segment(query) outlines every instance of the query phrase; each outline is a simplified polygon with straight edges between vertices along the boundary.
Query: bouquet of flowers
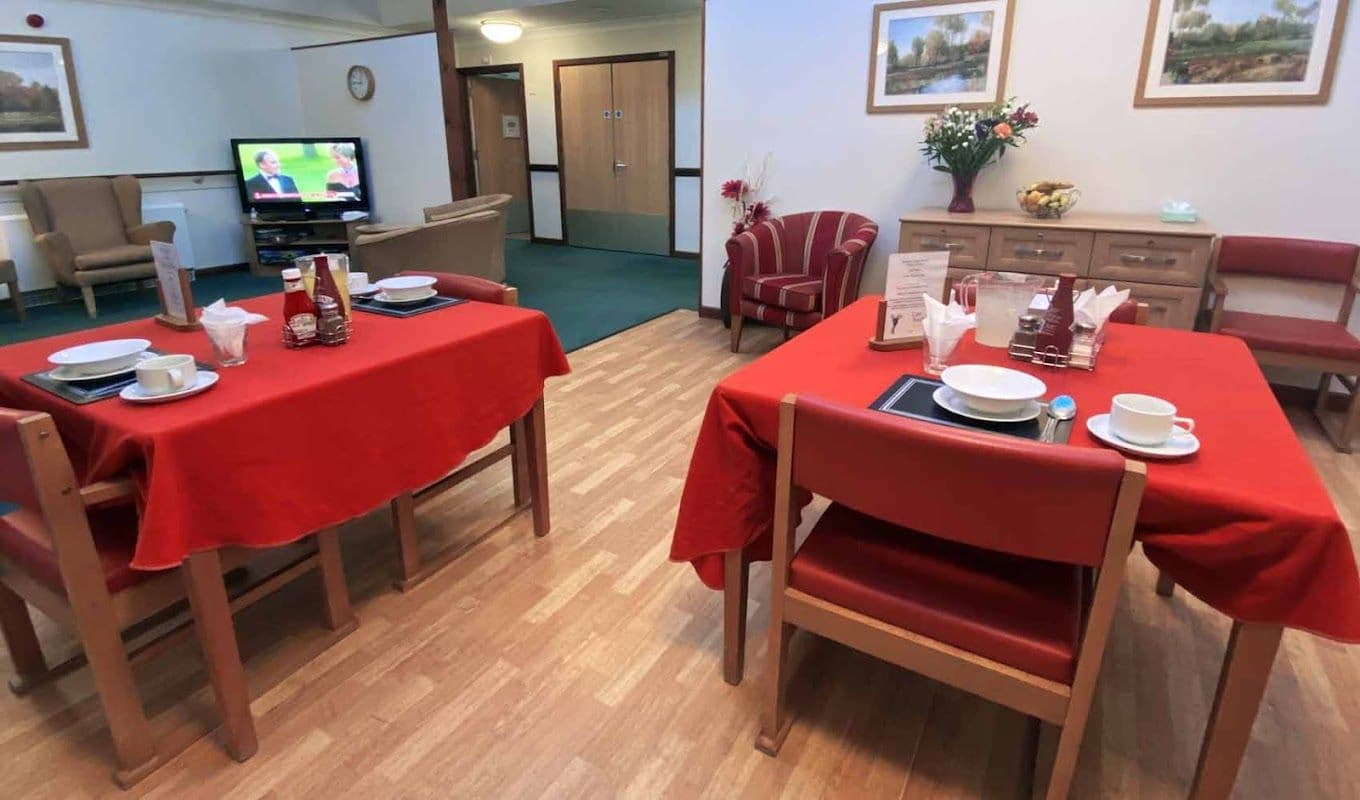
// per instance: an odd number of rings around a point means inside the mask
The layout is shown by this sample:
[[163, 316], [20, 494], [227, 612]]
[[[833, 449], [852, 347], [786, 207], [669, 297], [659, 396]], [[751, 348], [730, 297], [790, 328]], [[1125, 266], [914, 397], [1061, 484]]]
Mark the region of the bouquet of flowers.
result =
[[950, 107], [926, 121], [922, 151], [936, 170], [951, 174], [954, 178], [955, 196], [949, 210], [968, 212], [974, 211], [971, 196], [973, 182], [978, 172], [988, 164], [1003, 157], [1007, 149], [1018, 147], [1025, 141], [1025, 132], [1038, 126], [1039, 118], [1026, 104], [1017, 106], [1010, 99], [1005, 103], [981, 109], [971, 110]]
[[729, 205], [734, 223], [732, 235], [738, 235], [770, 217], [772, 200], [756, 200], [763, 189], [769, 160], [767, 156], [758, 173], [753, 178], [748, 167], [745, 171], [744, 177], [725, 181], [721, 188], [721, 196]]

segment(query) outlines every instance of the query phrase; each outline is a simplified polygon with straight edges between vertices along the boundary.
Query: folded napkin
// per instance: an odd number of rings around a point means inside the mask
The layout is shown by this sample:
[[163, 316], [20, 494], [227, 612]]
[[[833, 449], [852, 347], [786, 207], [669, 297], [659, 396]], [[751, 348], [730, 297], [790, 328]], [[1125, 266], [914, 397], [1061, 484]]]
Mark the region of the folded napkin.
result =
[[1098, 294], [1092, 289], [1087, 289], [1079, 294], [1074, 302], [1074, 314], [1076, 322], [1090, 324], [1099, 332], [1112, 312], [1129, 298], [1130, 293], [1128, 289], [1116, 290], [1114, 286], [1107, 286]]
[[923, 322], [923, 332], [931, 343], [932, 347], [943, 353], [950, 352], [965, 332], [975, 327], [976, 319], [974, 314], [964, 312], [962, 307], [952, 295], [949, 304], [945, 305], [928, 294], [922, 294], [925, 310], [925, 318]]
[[199, 320], [211, 340], [224, 352], [234, 358], [239, 358], [244, 354], [246, 327], [268, 320], [264, 315], [248, 312], [242, 308], [226, 306], [224, 299], [220, 299], [201, 310]]

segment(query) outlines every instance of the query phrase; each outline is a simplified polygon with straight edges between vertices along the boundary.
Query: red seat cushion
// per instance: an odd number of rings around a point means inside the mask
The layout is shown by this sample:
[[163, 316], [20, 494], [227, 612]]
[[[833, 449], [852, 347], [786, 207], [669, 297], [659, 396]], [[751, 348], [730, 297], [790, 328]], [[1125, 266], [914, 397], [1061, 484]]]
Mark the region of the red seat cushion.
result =
[[741, 313], [744, 317], [758, 320], [767, 324], [783, 326], [798, 330], [804, 330], [811, 327], [823, 319], [821, 312], [800, 312], [761, 303], [744, 297], [741, 302]]
[[760, 303], [800, 312], [812, 312], [820, 309], [823, 284], [822, 279], [803, 274], [773, 274], [749, 276], [743, 280], [743, 295]]
[[1329, 321], [1235, 311], [1223, 311], [1218, 332], [1242, 339], [1252, 349], [1292, 354], [1360, 361], [1360, 341], [1342, 325]]
[[791, 587], [882, 621], [1054, 681], [1071, 683], [1085, 608], [1081, 567], [1014, 556], [940, 539], [886, 523], [838, 504], [831, 504], [791, 562]]
[[[136, 570], [130, 566], [136, 544], [138, 521], [134, 505], [125, 504], [89, 510], [90, 525], [101, 567], [109, 592], [118, 592], [155, 576], [155, 572]], [[51, 548], [40, 512], [21, 508], [0, 517], [0, 552], [42, 583], [60, 593], [65, 591], [55, 551]]]

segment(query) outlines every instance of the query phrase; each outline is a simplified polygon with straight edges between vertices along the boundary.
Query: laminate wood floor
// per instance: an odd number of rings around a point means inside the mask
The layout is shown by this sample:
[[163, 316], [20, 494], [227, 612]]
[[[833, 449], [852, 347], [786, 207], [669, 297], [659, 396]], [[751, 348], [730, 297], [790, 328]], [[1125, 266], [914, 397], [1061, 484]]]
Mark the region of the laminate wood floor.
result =
[[[210, 735], [195, 742], [127, 796], [166, 798], [730, 797], [1011, 798], [1026, 794], [1033, 739], [1022, 716], [806, 634], [795, 638], [791, 733], [777, 761], [753, 749], [764, 655], [768, 565], [754, 567], [747, 681], [731, 688], [720, 677], [720, 594], [703, 588], [687, 566], [667, 562], [671, 528], [697, 427], [714, 381], [777, 343], [777, 333], [750, 330], [741, 355], [727, 353], [727, 330], [690, 312], [676, 312], [572, 354], [573, 375], [551, 382], [547, 396], [554, 530], [536, 541], [526, 514], [501, 524], [511, 511], [509, 469], [498, 465], [421, 509], [418, 521], [430, 550], [452, 543], [470, 546], [456, 563], [409, 595], [394, 593], [395, 550], [384, 510], [346, 525], [342, 538], [360, 629], [335, 644], [320, 628], [316, 584], [303, 580], [237, 616], [260, 738], [259, 754], [245, 765], [233, 762]], [[1170, 603], [1154, 595], [1155, 571], [1135, 554], [1080, 761], [1073, 797], [1183, 797], [1189, 785], [1227, 634], [1227, 620], [1180, 591]], [[1239, 798], [1360, 798], [1360, 649], [1287, 631], [1237, 787]], [[109, 776], [113, 753], [87, 670], [23, 698], [0, 694], [0, 798], [118, 796]], [[189, 740], [215, 720], [197, 647], [190, 642], [137, 669], [139, 688], [169, 741]], [[1334, 453], [1303, 412], [1290, 416], [1352, 530], [1360, 513], [1360, 460]], [[40, 636], [50, 656], [71, 653], [72, 641], [40, 617]]]

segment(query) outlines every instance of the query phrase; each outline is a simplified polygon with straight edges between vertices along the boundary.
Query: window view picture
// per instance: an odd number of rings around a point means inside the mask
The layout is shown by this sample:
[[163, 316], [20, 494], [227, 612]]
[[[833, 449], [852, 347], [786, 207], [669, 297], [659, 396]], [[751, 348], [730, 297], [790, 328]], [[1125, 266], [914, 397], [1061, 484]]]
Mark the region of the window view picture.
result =
[[1281, 103], [1325, 103], [1328, 98], [1349, 0], [1152, 0], [1135, 104], [1143, 106], [1170, 105], [1235, 105]]
[[84, 148], [87, 142], [77, 89], [69, 40], [61, 38], [0, 35], [0, 150]]
[[938, 111], [948, 106], [977, 107], [996, 103], [1002, 99], [1008, 51], [1011, 10], [1011, 0], [916, 0], [875, 6], [871, 45], [867, 111], [872, 112]]

